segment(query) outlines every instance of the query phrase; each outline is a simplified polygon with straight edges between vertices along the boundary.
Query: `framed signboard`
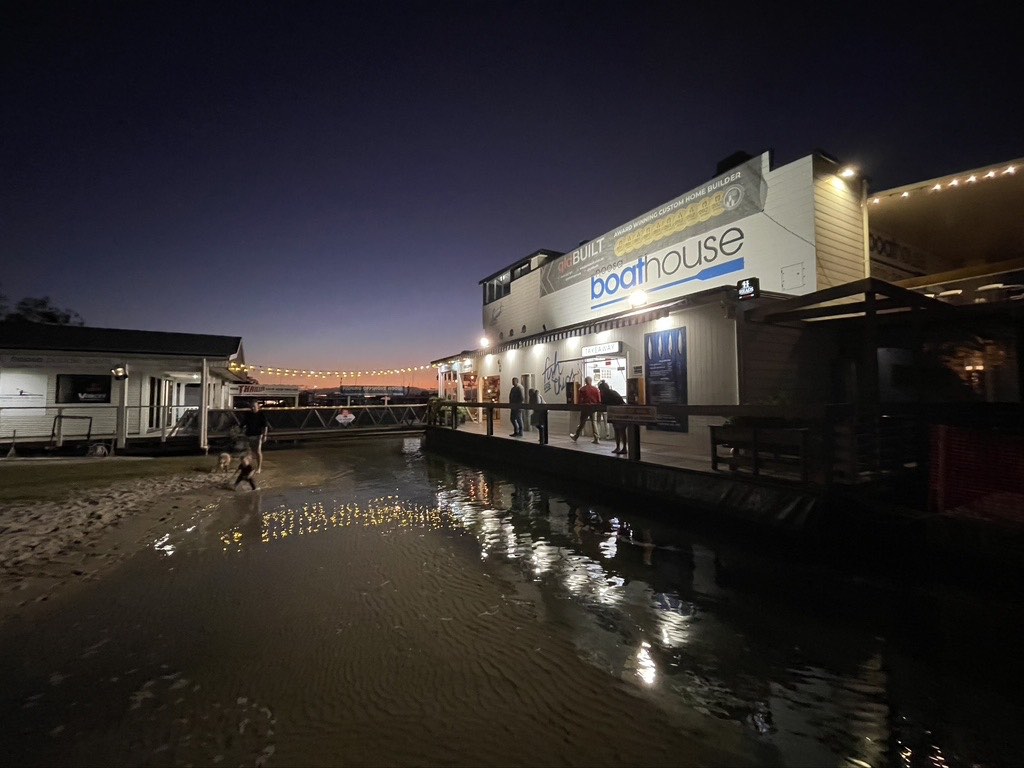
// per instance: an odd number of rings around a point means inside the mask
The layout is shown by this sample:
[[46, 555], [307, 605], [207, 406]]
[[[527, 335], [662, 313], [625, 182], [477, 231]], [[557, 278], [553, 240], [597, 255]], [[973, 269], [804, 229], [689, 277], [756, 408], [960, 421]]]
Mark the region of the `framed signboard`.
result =
[[[676, 405], [686, 405], [688, 400], [686, 327], [682, 327], [659, 332], [645, 334], [645, 343], [646, 404], [656, 406], [661, 404]], [[658, 423], [648, 425], [648, 429], [688, 432], [688, 419], [678, 419], [666, 416], [658, 419]]]

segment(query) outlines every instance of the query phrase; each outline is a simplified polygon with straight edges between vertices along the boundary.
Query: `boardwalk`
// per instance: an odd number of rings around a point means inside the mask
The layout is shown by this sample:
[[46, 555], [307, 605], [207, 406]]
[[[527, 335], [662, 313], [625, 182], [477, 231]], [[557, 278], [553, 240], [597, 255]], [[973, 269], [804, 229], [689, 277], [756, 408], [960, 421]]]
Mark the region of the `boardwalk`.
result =
[[[688, 446], [676, 443], [646, 441], [641, 433], [641, 461], [648, 463], [669, 467], [712, 473], [710, 449], [706, 446], [704, 454], [698, 454]], [[614, 435], [595, 444], [589, 434], [583, 435], [575, 442], [569, 437], [569, 424], [553, 417], [547, 448], [571, 451], [596, 455], [616, 457], [612, 452], [615, 447]], [[536, 429], [530, 429], [520, 439], [509, 436], [507, 423], [496, 423], [492, 439], [538, 444], [540, 438]], [[459, 426], [459, 431], [482, 435], [486, 435], [486, 425], [483, 421], [468, 421]], [[619, 455], [619, 460], [626, 461], [630, 460], [624, 455]]]

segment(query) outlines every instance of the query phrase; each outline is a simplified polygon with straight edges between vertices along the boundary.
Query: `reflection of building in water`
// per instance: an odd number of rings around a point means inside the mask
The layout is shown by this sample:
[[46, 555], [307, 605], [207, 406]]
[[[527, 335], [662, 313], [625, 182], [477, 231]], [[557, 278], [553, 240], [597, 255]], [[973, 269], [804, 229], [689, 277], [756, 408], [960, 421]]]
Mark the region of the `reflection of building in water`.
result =
[[[655, 553], [631, 540], [617, 518], [606, 519], [594, 509], [570, 505], [514, 483], [492, 485], [491, 501], [505, 502], [494, 506], [462, 501], [449, 506], [453, 519], [477, 537], [484, 560], [496, 556], [519, 566], [531, 580], [556, 581], [580, 607], [611, 634], [594, 634], [588, 625], [578, 640], [609, 660], [627, 677], [636, 676], [648, 686], [658, 679], [658, 663], [651, 646], [640, 646], [636, 638], [648, 635], [673, 648], [687, 643], [692, 630], [688, 625], [696, 609], [673, 589], [690, 581], [685, 573], [691, 560], [680, 550], [666, 550]], [[664, 571], [657, 581], [664, 583], [664, 591], [655, 591], [647, 581], [657, 573], [653, 565], [661, 555]], [[454, 501], [450, 495], [438, 501], [444, 506]], [[642, 565], [645, 557], [650, 565]], [[608, 642], [598, 642], [603, 636]]]
[[570, 630], [580, 653], [615, 675], [644, 689], [667, 706], [699, 710], [717, 719], [734, 722], [772, 741], [793, 765], [834, 762], [836, 745], [855, 764], [883, 764], [887, 734], [886, 677], [877, 660], [864, 657], [859, 648], [842, 671], [811, 664], [794, 670], [783, 665], [767, 674], [757, 668], [766, 662], [752, 655], [749, 637], [774, 636], [780, 648], [793, 649], [807, 640], [805, 623], [785, 612], [765, 614], [764, 606], [748, 605], [723, 583], [716, 551], [700, 545], [668, 545], [663, 530], [629, 526], [606, 510], [551, 498], [527, 488], [525, 495], [521, 484], [469, 474], [458, 476], [459, 489], [438, 493], [438, 507], [449, 510], [452, 520], [477, 537], [482, 558], [516, 566], [527, 580], [553, 586], [563, 599], [544, 604], [543, 612]]
[[[416, 504], [393, 495], [363, 501], [314, 502], [260, 510], [257, 496], [243, 522], [221, 535], [226, 551], [352, 527], [377, 527], [389, 532], [463, 528], [479, 542], [479, 556], [521, 573], [523, 580], [542, 588], [516, 592], [536, 595], [536, 612], [568, 630], [581, 656], [623, 680], [640, 687], [667, 709], [685, 709], [744, 726], [779, 748], [787, 764], [833, 763], [837, 750], [854, 763], [884, 764], [889, 735], [887, 699], [889, 680], [878, 649], [824, 633], [764, 587], [736, 590], [724, 585], [714, 551], [695, 545], [666, 546], [665, 534], [656, 527], [649, 536], [641, 525], [634, 533], [604, 508], [573, 505], [532, 488], [480, 472], [453, 471], [449, 480], [440, 480], [434, 504]], [[736, 567], [732, 579], [759, 578], [759, 574]]]

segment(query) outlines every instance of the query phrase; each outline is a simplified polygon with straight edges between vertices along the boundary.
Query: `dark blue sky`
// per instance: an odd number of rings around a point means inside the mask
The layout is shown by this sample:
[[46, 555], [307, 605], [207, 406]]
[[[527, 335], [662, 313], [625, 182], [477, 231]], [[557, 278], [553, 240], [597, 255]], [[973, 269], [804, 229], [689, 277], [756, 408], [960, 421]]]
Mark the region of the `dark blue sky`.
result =
[[244, 336], [249, 362], [296, 368], [362, 369], [407, 367], [475, 346], [482, 326], [479, 280], [538, 248], [568, 249], [702, 183], [726, 154], [774, 149], [777, 165], [821, 149], [864, 168], [875, 191], [1024, 155], [1020, 100], [1021, 66], [1010, 18], [923, 6], [922, 15], [859, 4], [837, 12], [822, 4], [782, 9], [734, 4], [563, 2], [301, 3], [5, 2], [0, 9], [3, 72], [0, 147], [0, 290], [10, 299], [46, 295], [81, 314], [89, 325]]

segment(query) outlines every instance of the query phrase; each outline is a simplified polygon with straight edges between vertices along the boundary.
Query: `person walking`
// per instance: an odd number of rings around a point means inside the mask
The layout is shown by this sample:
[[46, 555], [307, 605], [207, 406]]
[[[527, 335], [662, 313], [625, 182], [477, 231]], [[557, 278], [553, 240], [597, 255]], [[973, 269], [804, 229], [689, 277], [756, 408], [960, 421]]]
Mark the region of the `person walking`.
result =
[[267, 420], [266, 415], [261, 409], [260, 401], [253, 401], [252, 409], [245, 419], [245, 433], [250, 449], [257, 457], [255, 473], [259, 474], [262, 468], [263, 454], [262, 448], [265, 443], [269, 426]]
[[[626, 405], [625, 400], [622, 395], [608, 385], [607, 381], [603, 380], [597, 385], [601, 395], [602, 402], [607, 406]], [[616, 443], [616, 448], [611, 452], [615, 454], [624, 454], [627, 450], [626, 427], [622, 422], [616, 421], [612, 422]]]
[[600, 441], [597, 432], [594, 414], [595, 410], [593, 406], [601, 404], [601, 393], [592, 383], [592, 378], [588, 376], [584, 380], [584, 385], [579, 389], [578, 402], [581, 406], [579, 424], [575, 433], [570, 434], [571, 439], [576, 442], [583, 431], [586, 421], [590, 422], [593, 434], [593, 443], [597, 445]]
[[519, 384], [519, 378], [513, 377], [508, 401], [510, 405], [510, 419], [513, 430], [512, 437], [521, 437], [523, 434], [523, 406], [525, 399], [523, 388]]
[[[547, 415], [545, 410], [530, 409], [530, 424], [539, 431], [540, 443], [546, 443]], [[544, 403], [544, 399], [536, 389], [530, 389], [528, 395], [528, 402], [531, 406]]]

